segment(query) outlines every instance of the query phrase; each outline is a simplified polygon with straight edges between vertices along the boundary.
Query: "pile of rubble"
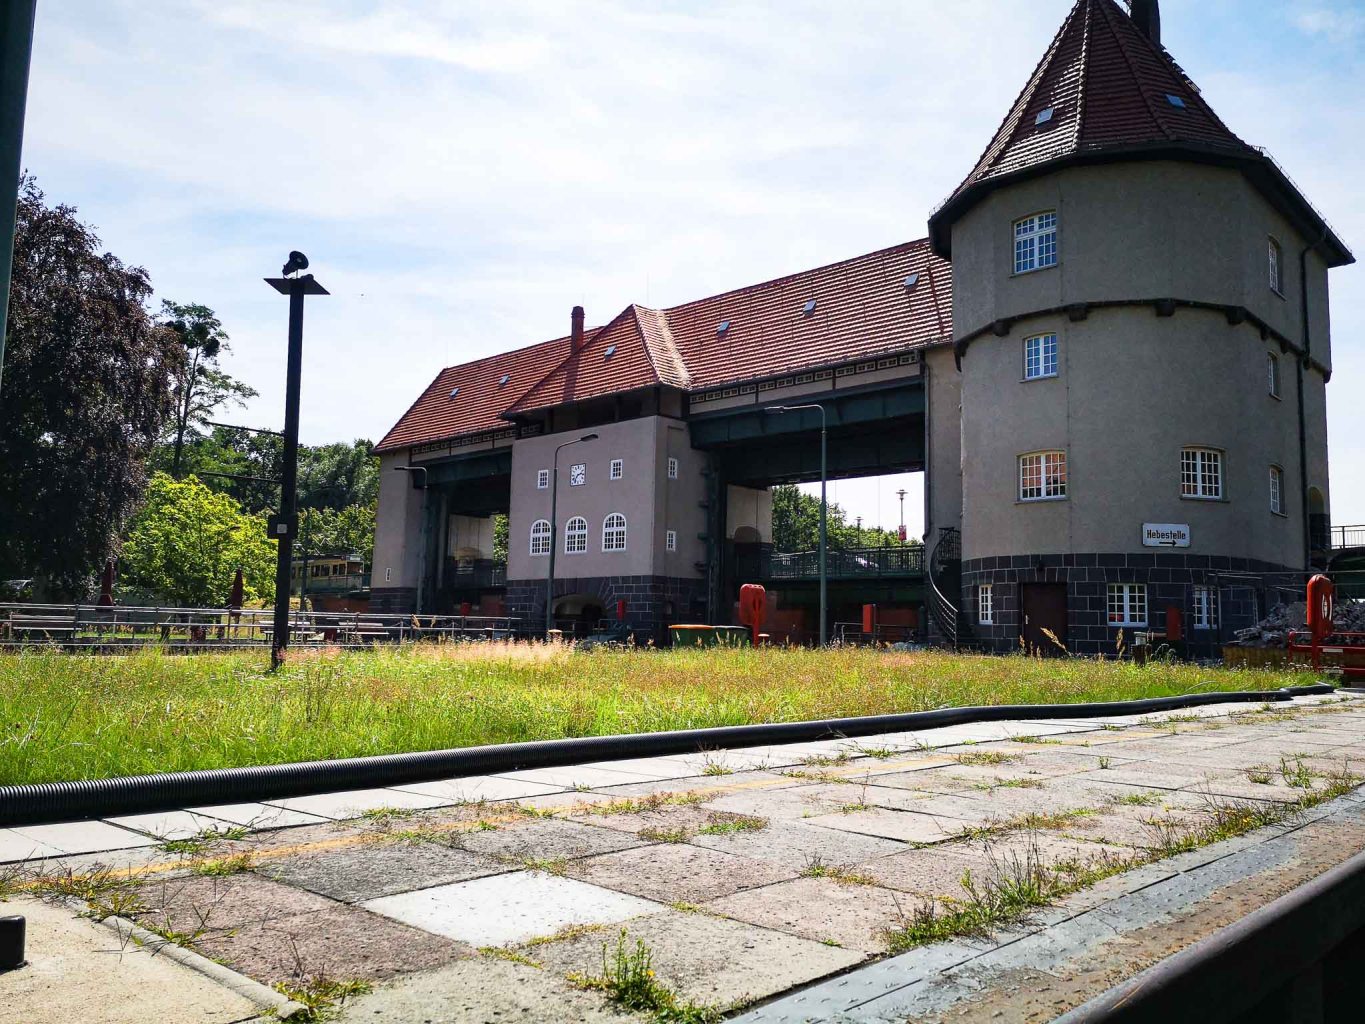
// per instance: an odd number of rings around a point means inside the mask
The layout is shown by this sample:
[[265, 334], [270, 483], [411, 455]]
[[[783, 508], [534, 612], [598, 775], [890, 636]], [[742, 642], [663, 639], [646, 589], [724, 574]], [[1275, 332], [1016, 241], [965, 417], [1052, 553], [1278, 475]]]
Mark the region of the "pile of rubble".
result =
[[[1282, 604], [1276, 605], [1265, 618], [1255, 626], [1234, 632], [1234, 637], [1238, 643], [1248, 646], [1286, 646], [1288, 632], [1306, 629], [1306, 603], [1299, 602], [1290, 605]], [[1336, 632], [1365, 632], [1365, 603], [1342, 601], [1337, 604], [1334, 619]]]

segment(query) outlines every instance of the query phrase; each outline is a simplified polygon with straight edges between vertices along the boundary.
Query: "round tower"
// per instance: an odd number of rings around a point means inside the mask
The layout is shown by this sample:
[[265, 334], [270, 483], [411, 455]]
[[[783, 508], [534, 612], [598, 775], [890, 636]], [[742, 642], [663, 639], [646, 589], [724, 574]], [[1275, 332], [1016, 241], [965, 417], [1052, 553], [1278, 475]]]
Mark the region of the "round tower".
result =
[[953, 263], [955, 346], [961, 378], [962, 510], [962, 613], [972, 633], [987, 646], [1111, 654], [1123, 634], [1178, 627], [1192, 652], [1210, 651], [1235, 628], [1254, 622], [1277, 590], [1300, 586], [1326, 528], [1328, 490], [1325, 385], [1331, 371], [1326, 271], [1353, 261], [1347, 249], [1273, 161], [1230, 131], [1160, 44], [1157, 4], [1138, 4], [1132, 18], [1112, 0], [1078, 0], [998, 132], [967, 179], [929, 221], [934, 248]]

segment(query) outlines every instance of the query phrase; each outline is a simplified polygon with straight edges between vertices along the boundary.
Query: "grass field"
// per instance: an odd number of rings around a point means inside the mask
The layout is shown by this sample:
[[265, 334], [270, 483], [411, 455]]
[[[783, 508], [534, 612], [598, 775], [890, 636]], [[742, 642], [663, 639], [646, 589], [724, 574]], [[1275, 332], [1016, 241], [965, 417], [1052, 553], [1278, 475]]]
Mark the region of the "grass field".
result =
[[949, 706], [1131, 699], [1215, 690], [1267, 689], [1314, 681], [1306, 674], [1083, 660], [1047, 660], [848, 649], [819, 652], [805, 649], [575, 652], [563, 647], [524, 645], [404, 647], [361, 652], [296, 652], [279, 674], [269, 674], [265, 654], [165, 655], [154, 650], [121, 658], [34, 652], [0, 655], [0, 785], [342, 757], [529, 740], [912, 711]]

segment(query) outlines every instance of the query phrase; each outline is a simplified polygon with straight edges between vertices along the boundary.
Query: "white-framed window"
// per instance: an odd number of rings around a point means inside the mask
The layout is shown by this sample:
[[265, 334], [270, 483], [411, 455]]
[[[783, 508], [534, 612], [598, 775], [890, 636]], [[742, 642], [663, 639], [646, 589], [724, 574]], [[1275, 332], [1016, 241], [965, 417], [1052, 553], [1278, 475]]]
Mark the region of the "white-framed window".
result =
[[1217, 624], [1217, 604], [1215, 590], [1209, 586], [1194, 586], [1192, 600], [1192, 628], [1196, 630], [1209, 630], [1215, 628]]
[[668, 479], [677, 479], [679, 466], [678, 459], [670, 456], [667, 460], [667, 475]]
[[1058, 376], [1058, 340], [1056, 334], [1045, 334], [1024, 339], [1024, 380], [1032, 380]]
[[603, 519], [602, 534], [602, 548], [604, 552], [626, 550], [627, 530], [627, 520], [621, 513], [610, 513]]
[[1014, 223], [1014, 274], [1020, 274], [1055, 266], [1057, 262], [1057, 237], [1058, 217], [1056, 211], [1045, 211], [1019, 220]]
[[1282, 468], [1273, 464], [1269, 469], [1269, 487], [1270, 509], [1274, 514], [1284, 515], [1284, 472]]
[[540, 469], [537, 471], [536, 482], [537, 489], [548, 489], [550, 485], [550, 469]]
[[1042, 451], [1019, 456], [1019, 501], [1035, 501], [1065, 498], [1067, 494], [1067, 457], [1065, 451]]
[[571, 554], [584, 553], [587, 548], [587, 541], [588, 525], [586, 519], [582, 517], [573, 517], [566, 522], [564, 538], [564, 554]]
[[978, 622], [982, 625], [990, 625], [994, 624], [993, 584], [983, 584], [978, 587]]
[[1268, 264], [1269, 286], [1278, 294], [1283, 294], [1283, 259], [1282, 248], [1276, 239], [1272, 237], [1268, 239]]
[[1278, 356], [1273, 353], [1267, 353], [1267, 384], [1269, 396], [1280, 398], [1280, 368]]
[[609, 466], [609, 478], [612, 480], [618, 480], [623, 478], [623, 459], [611, 459]]
[[551, 527], [548, 520], [541, 519], [534, 522], [531, 527], [529, 538], [529, 556], [546, 556], [550, 554], [552, 540], [551, 535]]
[[1147, 592], [1145, 584], [1129, 583], [1112, 583], [1108, 585], [1107, 602], [1107, 617], [1109, 626], [1147, 626]]
[[1181, 496], [1185, 498], [1215, 500], [1223, 498], [1223, 453], [1217, 449], [1186, 447], [1181, 451]]
[[666, 551], [671, 552], [676, 552], [677, 548], [677, 535], [676, 530], [666, 530], [665, 537], [665, 543]]

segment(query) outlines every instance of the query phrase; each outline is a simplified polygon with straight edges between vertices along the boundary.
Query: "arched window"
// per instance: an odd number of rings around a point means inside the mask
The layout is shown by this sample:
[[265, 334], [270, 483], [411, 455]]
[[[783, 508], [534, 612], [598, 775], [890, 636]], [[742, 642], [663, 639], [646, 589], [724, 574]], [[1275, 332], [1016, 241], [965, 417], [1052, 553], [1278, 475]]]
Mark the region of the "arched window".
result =
[[582, 517], [574, 517], [566, 522], [564, 540], [564, 554], [584, 553], [586, 550], [588, 525], [586, 519]]
[[549, 521], [541, 519], [534, 522], [531, 527], [530, 534], [529, 555], [534, 556], [549, 556], [551, 544], [551, 529]]
[[626, 550], [627, 528], [627, 522], [625, 517], [618, 513], [611, 513], [603, 520], [602, 551], [622, 551]]

